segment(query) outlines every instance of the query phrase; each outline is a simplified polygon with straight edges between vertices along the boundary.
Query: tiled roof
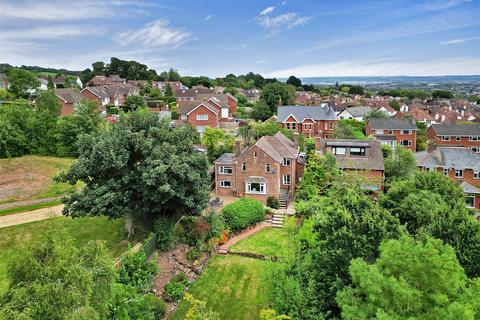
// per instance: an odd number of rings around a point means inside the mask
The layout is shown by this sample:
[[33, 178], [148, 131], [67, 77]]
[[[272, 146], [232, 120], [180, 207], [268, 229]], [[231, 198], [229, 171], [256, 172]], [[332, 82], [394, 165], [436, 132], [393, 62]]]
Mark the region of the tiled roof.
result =
[[80, 92], [73, 88], [63, 88], [59, 89], [55, 89], [54, 91], [55, 95], [67, 103], [79, 103], [83, 96], [80, 93]]
[[220, 156], [217, 160], [214, 161], [214, 163], [233, 163], [234, 157], [235, 159], [235, 154], [233, 153], [224, 153], [224, 154]]
[[266, 153], [271, 157], [278, 162], [282, 162], [284, 158], [296, 159], [298, 156], [298, 148], [294, 147], [294, 143], [286, 137], [280, 132], [273, 136], [264, 136], [258, 140], [255, 145]]
[[415, 155], [418, 166], [431, 169], [439, 167], [446, 168], [451, 168], [459, 170], [472, 169], [476, 171], [480, 171], [480, 154], [474, 153], [470, 148], [458, 147], [437, 147], [437, 149], [431, 152], [424, 151], [416, 153]]
[[370, 119], [368, 122], [374, 130], [377, 129], [403, 130], [416, 130], [418, 129], [416, 125], [412, 120], [406, 119], [393, 119], [395, 118], [381, 119], [376, 118], [374, 119]]
[[178, 109], [179, 114], [187, 114], [197, 107], [201, 104], [202, 104], [213, 112], [217, 114], [221, 111], [220, 110], [218, 106], [208, 101], [201, 100], [199, 99], [195, 99], [197, 100], [186, 102], [182, 102], [184, 103], [179, 104]]
[[278, 122], [285, 122], [291, 114], [297, 121], [301, 122], [305, 119], [310, 118], [316, 120], [336, 120], [338, 119], [333, 109], [329, 106], [282, 106], [278, 108]]
[[462, 190], [463, 188], [464, 193], [469, 193], [480, 194], [480, 190], [474, 186], [465, 181], [464, 180], [461, 184]]
[[432, 124], [432, 126], [431, 126], [435, 132], [439, 135], [452, 136], [480, 136], [480, 125], [458, 125], [436, 124]]
[[364, 117], [368, 115], [373, 109], [372, 107], [366, 106], [356, 106], [354, 107], [346, 108], [347, 111], [354, 117]]
[[85, 91], [83, 90], [87, 90], [89, 91], [98, 97], [102, 99], [110, 97], [109, 96], [109, 92], [103, 87], [85, 87], [81, 92]]

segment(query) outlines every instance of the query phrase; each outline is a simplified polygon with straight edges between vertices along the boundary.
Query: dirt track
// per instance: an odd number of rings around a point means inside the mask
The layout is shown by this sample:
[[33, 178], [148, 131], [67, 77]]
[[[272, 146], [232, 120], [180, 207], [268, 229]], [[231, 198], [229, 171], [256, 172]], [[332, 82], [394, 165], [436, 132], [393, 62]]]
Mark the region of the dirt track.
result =
[[52, 206], [54, 207], [43, 208], [25, 212], [12, 214], [8, 215], [0, 216], [0, 228], [3, 228], [16, 225], [37, 221], [44, 220], [56, 216], [61, 216], [64, 205], [63, 205]]

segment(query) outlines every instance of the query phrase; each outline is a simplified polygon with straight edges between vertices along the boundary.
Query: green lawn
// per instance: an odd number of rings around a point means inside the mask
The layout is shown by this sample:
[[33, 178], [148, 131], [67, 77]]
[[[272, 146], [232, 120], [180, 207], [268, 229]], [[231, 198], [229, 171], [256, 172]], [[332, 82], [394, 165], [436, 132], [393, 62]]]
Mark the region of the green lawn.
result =
[[[211, 259], [201, 275], [192, 285], [189, 291], [195, 298], [206, 301], [208, 307], [220, 314], [220, 319], [250, 320], [259, 318], [260, 310], [267, 307], [266, 277], [268, 273], [269, 267], [273, 262], [238, 256], [229, 255], [225, 256], [216, 256]], [[184, 319], [189, 303], [182, 301], [171, 319], [176, 320]]]
[[[110, 220], [106, 217], [82, 218], [73, 219], [65, 217], [60, 217], [52, 219], [0, 229], [0, 293], [6, 290], [8, 285], [7, 272], [8, 263], [26, 246], [34, 246], [42, 237], [50, 227], [65, 227], [74, 238], [79, 245], [84, 245], [91, 240], [99, 240], [104, 241], [106, 246], [111, 251], [112, 257], [116, 257], [128, 248], [129, 241], [124, 239], [124, 223], [123, 219]], [[138, 234], [138, 239], [143, 239], [144, 233], [141, 227], [136, 227]]]
[[229, 250], [233, 252], [248, 252], [271, 256], [284, 257], [289, 253], [290, 243], [287, 228], [266, 228], [239, 242], [230, 248]]

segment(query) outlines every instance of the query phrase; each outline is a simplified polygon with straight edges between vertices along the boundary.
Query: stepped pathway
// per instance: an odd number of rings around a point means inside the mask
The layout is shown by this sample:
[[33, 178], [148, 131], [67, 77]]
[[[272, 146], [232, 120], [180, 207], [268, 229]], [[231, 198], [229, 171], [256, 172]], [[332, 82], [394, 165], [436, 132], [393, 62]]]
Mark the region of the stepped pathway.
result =
[[273, 223], [267, 222], [266, 221], [256, 225], [256, 226], [241, 233], [228, 240], [226, 243], [221, 246], [220, 247], [218, 252], [222, 254], [227, 254], [229, 248], [238, 242], [263, 229], [267, 227], [271, 227]]

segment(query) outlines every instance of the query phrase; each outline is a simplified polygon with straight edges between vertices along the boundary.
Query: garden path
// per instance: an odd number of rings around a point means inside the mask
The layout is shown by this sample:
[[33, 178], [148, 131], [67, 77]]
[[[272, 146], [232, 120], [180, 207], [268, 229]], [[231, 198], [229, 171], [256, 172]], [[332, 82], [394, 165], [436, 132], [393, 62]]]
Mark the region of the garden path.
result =
[[51, 217], [57, 216], [61, 216], [64, 205], [62, 204], [56, 206], [18, 213], [0, 216], [0, 228], [10, 227], [11, 226], [23, 224], [47, 219]]

